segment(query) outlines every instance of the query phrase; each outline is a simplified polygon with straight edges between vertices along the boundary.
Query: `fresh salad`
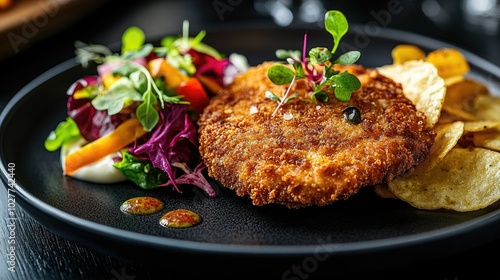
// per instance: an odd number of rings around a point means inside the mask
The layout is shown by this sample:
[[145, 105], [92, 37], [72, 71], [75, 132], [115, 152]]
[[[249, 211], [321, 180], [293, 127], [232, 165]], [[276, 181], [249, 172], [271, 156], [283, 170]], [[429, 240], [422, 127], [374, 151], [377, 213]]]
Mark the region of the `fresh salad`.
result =
[[202, 41], [206, 34], [203, 30], [194, 37], [188, 35], [189, 24], [185, 21], [182, 35], [165, 37], [158, 47], [146, 42], [145, 33], [139, 27], [130, 27], [123, 33], [120, 53], [113, 53], [107, 46], [76, 43], [77, 58], [84, 68], [96, 64], [97, 74], [93, 76], [86, 76], [74, 82], [68, 89], [67, 116], [48, 136], [44, 144], [46, 149], [52, 152], [60, 150], [64, 175], [92, 182], [109, 183], [128, 180], [144, 189], [169, 186], [181, 193], [180, 185], [187, 184], [196, 186], [210, 196], [216, 196], [215, 192], [204, 174], [205, 166], [198, 151], [198, 139], [196, 121], [212, 95], [225, 85], [231, 82], [235, 75], [246, 71], [248, 65], [245, 57], [238, 54], [224, 55]]

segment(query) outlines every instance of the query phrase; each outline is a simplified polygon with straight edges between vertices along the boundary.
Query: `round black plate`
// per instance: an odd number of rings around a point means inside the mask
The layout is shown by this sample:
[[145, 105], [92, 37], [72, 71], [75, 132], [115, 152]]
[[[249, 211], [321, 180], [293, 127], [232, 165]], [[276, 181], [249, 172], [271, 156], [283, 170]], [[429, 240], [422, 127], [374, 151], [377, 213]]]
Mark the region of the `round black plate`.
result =
[[[175, 267], [194, 262], [208, 269], [221, 266], [237, 268], [252, 265], [253, 269], [277, 269], [288, 275], [294, 275], [294, 265], [306, 270], [321, 267], [324, 271], [333, 272], [363, 265], [365, 269], [400, 266], [444, 256], [473, 248], [496, 238], [500, 230], [500, 213], [497, 205], [477, 211], [465, 213], [418, 210], [401, 201], [378, 198], [369, 187], [350, 199], [329, 206], [292, 210], [273, 205], [261, 207], [253, 206], [249, 199], [236, 196], [233, 192], [218, 186], [219, 195], [215, 198], [206, 197], [199, 190], [185, 186], [181, 195], [167, 188], [146, 191], [127, 183], [104, 185], [87, 183], [62, 176], [58, 152], [47, 152], [43, 146], [44, 138], [66, 117], [65, 104], [67, 98], [66, 91], [70, 84], [84, 75], [95, 74], [95, 69], [86, 70], [72, 60], [58, 65], [24, 87], [10, 102], [0, 116], [0, 147], [2, 179], [8, 181], [7, 165], [15, 165], [15, 189], [21, 206], [40, 223], [59, 235], [103, 252], [129, 260], [153, 262], [157, 260]], [[302, 49], [303, 35], [308, 32], [308, 46], [332, 46], [331, 36], [325, 30], [301, 28], [287, 29], [253, 28], [209, 31], [204, 41], [226, 54], [235, 52], [246, 55], [252, 65], [275, 58], [274, 51], [279, 48], [290, 49]], [[396, 44], [409, 43], [420, 46], [426, 51], [449, 46], [445, 43], [398, 31], [353, 25], [350, 32], [343, 40], [339, 52], [357, 49], [363, 54], [359, 63], [371, 67], [391, 63], [390, 51]], [[148, 216], [133, 216], [122, 213], [119, 208], [122, 201], [135, 196], [153, 196], [165, 201], [165, 211]], [[200, 225], [186, 229], [167, 229], [158, 224], [159, 219], [167, 210], [185, 208], [199, 213], [204, 219]], [[463, 50], [471, 65], [470, 76], [488, 84], [494, 92], [499, 92], [500, 68]]]

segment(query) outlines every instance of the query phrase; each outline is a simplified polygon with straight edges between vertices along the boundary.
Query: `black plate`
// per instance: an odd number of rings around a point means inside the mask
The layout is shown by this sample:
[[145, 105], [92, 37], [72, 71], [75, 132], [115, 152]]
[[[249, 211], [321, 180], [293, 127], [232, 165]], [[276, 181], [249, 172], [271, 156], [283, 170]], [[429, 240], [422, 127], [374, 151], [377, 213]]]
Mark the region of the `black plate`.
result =
[[[494, 239], [500, 232], [500, 213], [497, 205], [474, 212], [426, 211], [416, 209], [401, 201], [377, 198], [368, 187], [351, 199], [328, 206], [293, 210], [271, 205], [262, 207], [253, 206], [248, 198], [237, 197], [232, 191], [219, 187], [219, 197], [208, 198], [196, 190], [186, 187], [182, 195], [165, 188], [147, 191], [127, 183], [108, 185], [91, 184], [62, 176], [58, 152], [52, 153], [44, 149], [43, 142], [50, 131], [65, 118], [66, 91], [70, 84], [84, 75], [95, 74], [95, 69], [86, 70], [71, 60], [56, 66], [23, 88], [9, 103], [1, 114], [0, 145], [2, 180], [8, 181], [7, 165], [15, 165], [15, 187], [20, 205], [39, 222], [57, 234], [84, 245], [127, 260], [154, 262], [161, 253], [160, 260], [174, 266], [195, 262], [203, 267], [212, 269], [218, 266], [245, 267], [252, 263], [253, 270], [272, 269], [294, 276], [292, 266], [298, 266], [307, 272], [319, 267], [327, 273], [362, 266], [366, 269], [389, 268], [445, 256], [474, 248]], [[238, 52], [247, 56], [251, 64], [274, 58], [275, 48], [302, 49], [303, 32], [308, 32], [308, 46], [332, 46], [331, 36], [326, 31], [314, 29], [279, 29], [256, 28], [250, 29], [209, 31], [205, 41], [225, 53]], [[407, 43], [419, 45], [426, 51], [449, 46], [445, 43], [398, 31], [353, 25], [349, 34], [343, 39], [340, 51], [359, 49], [362, 53], [361, 64], [372, 67], [391, 63], [390, 51], [396, 44]], [[165, 210], [160, 213], [142, 217], [126, 215], [119, 211], [120, 203], [133, 196], [152, 196], [162, 199], [166, 204]], [[185, 229], [168, 229], [160, 226], [157, 221], [164, 212], [177, 208], [186, 208], [199, 213], [204, 221], [196, 227]], [[488, 84], [494, 92], [499, 92], [500, 68], [462, 49], [471, 64], [470, 76]]]

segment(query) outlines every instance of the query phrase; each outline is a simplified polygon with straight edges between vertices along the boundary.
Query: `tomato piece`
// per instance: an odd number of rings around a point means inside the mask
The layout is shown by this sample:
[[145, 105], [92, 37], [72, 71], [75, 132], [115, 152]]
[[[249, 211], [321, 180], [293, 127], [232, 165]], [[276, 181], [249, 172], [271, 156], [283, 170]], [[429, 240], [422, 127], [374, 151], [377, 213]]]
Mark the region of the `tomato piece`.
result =
[[208, 104], [210, 99], [205, 89], [200, 81], [195, 77], [191, 77], [185, 81], [181, 82], [179, 86], [176, 88], [177, 94], [183, 96], [183, 99], [191, 103], [189, 106], [196, 114], [197, 117]]

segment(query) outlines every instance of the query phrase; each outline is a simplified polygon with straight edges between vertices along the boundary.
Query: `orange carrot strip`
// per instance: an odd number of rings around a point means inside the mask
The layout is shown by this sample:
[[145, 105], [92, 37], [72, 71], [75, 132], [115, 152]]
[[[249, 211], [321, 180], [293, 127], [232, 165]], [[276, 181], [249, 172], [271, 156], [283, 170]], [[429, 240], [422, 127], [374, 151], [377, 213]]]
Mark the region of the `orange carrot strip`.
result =
[[137, 118], [132, 118], [125, 121], [113, 131], [102, 137], [82, 147], [76, 151], [65, 156], [65, 174], [70, 175], [80, 168], [87, 165], [95, 162], [107, 156], [124, 148], [140, 137], [147, 133], [140, 122]]
[[199, 78], [198, 79], [211, 93], [216, 94], [222, 89], [222, 87], [218, 82], [213, 79], [212, 78], [201, 75], [199, 75], [195, 77]]
[[165, 77], [165, 82], [168, 88], [175, 88], [183, 82], [189, 79], [189, 77], [181, 72], [177, 69], [168, 63], [165, 58], [157, 58], [148, 62], [148, 70], [154, 78], [161, 76]]

